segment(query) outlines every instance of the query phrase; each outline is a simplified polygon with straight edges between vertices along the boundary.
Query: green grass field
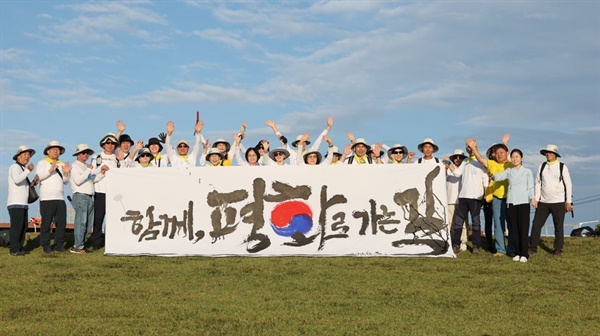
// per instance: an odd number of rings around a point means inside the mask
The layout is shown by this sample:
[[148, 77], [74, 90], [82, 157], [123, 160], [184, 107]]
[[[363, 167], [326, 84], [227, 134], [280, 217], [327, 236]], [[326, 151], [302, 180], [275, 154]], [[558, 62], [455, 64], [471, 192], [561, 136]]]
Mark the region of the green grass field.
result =
[[[295, 257], [263, 258], [230, 257], [226, 258], [183, 257], [179, 258], [144, 257], [108, 257], [98, 253], [86, 255], [64, 254], [43, 255], [41, 248], [36, 248], [27, 257], [10, 257], [7, 249], [0, 249], [0, 273], [2, 277], [0, 296], [0, 335], [268, 335], [598, 335], [600, 323], [600, 297], [598, 293], [600, 256], [600, 238], [567, 238], [563, 256], [557, 259], [543, 249], [526, 264], [515, 262], [507, 257], [495, 257], [485, 252], [476, 256], [464, 251], [455, 259], [352, 257], [322, 258]], [[552, 238], [542, 241], [551, 247]], [[28, 236], [37, 244], [36, 234]]]

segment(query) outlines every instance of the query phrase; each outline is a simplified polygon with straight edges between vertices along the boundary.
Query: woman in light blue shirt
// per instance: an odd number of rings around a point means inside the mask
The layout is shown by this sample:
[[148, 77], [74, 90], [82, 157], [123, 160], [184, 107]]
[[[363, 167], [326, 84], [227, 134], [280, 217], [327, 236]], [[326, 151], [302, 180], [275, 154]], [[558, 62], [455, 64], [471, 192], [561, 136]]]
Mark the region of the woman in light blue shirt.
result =
[[528, 251], [529, 245], [528, 238], [530, 218], [530, 203], [534, 198], [534, 192], [533, 175], [530, 169], [522, 167], [523, 154], [521, 150], [514, 148], [511, 152], [511, 161], [515, 167], [507, 169], [502, 172], [489, 176], [495, 181], [509, 180], [507, 198], [508, 210], [507, 212], [512, 230], [515, 234], [516, 255], [513, 259], [514, 261], [527, 262], [529, 256]]

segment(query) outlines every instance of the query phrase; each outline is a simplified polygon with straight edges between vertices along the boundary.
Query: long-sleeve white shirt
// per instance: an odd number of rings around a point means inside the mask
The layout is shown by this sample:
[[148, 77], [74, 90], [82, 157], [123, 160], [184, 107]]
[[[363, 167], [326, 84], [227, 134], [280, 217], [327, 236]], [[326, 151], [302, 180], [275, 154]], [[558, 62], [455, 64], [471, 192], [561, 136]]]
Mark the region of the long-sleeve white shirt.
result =
[[[535, 195], [535, 200], [546, 203], [561, 203], [563, 202], [572, 203], [572, 183], [569, 171], [566, 165], [563, 166], [563, 174], [564, 186], [562, 181], [560, 181], [560, 162], [557, 160], [555, 164], [546, 164], [542, 174], [542, 179], [540, 182], [540, 170], [542, 165], [539, 166], [536, 174]], [[565, 186], [566, 188], [566, 193], [567, 197], [565, 199]]]
[[489, 183], [489, 179], [484, 169], [485, 169], [479, 162], [471, 158], [467, 161], [463, 163], [453, 171], [449, 170], [447, 174], [459, 177], [461, 177], [462, 185], [459, 192], [459, 198], [474, 199], [480, 200], [484, 196], [484, 192]]
[[[96, 193], [107, 193], [107, 186], [105, 178], [105, 174], [111, 174], [110, 169], [117, 169], [117, 160], [115, 154], [107, 154], [104, 152], [102, 152], [96, 156], [92, 164], [95, 166], [93, 173], [95, 175], [94, 182], [94, 189]], [[105, 165], [108, 166], [109, 170], [103, 174], [100, 171], [101, 167]], [[100, 156], [102, 160], [101, 166], [97, 166], [96, 161], [98, 156]]]
[[27, 179], [30, 172], [27, 168], [23, 167], [18, 163], [14, 163], [9, 167], [8, 174], [8, 189], [7, 206], [16, 205], [28, 205], [28, 192], [29, 194]]
[[92, 170], [84, 163], [77, 160], [72, 164], [70, 176], [71, 184], [71, 188], [73, 193], [80, 193], [90, 195], [94, 195], [94, 179], [95, 175], [92, 174]]
[[[56, 169], [50, 173], [51, 163], [43, 159], [37, 163], [36, 174], [38, 175], [40, 182], [40, 201], [55, 200], [64, 200], [64, 186], [69, 182], [69, 178], [62, 170], [64, 164], [57, 164]], [[62, 179], [58, 173], [58, 170], [62, 175]]]
[[167, 154], [172, 167], [180, 167], [178, 168], [187, 167], [192, 167], [196, 166], [198, 155], [200, 151], [201, 135], [199, 134], [195, 134], [195, 141], [191, 155], [188, 151], [187, 157], [183, 157], [178, 154], [177, 151], [172, 148], [171, 141], [171, 136], [167, 135], [165, 143], [165, 146], [167, 150]]

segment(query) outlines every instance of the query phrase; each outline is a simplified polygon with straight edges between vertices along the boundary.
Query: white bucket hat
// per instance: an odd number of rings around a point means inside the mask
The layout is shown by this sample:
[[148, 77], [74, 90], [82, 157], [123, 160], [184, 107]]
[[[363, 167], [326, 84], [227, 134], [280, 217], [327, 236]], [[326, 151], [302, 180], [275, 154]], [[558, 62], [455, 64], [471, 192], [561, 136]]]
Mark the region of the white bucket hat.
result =
[[449, 159], [453, 161], [455, 157], [460, 156], [464, 157], [463, 158], [463, 159], [468, 157], [464, 154], [464, 151], [460, 149], [456, 149], [453, 154], [454, 155], [449, 156]]
[[109, 139], [112, 143], [113, 141], [118, 147], [119, 143], [119, 142], [115, 135], [112, 133], [107, 133], [107, 134], [103, 136], [99, 143], [101, 148]]
[[229, 152], [231, 148], [231, 144], [224, 139], [223, 138], [219, 138], [213, 143], [212, 147], [215, 148], [217, 147], [217, 144], [222, 143], [226, 145], [226, 153], [228, 153]]
[[51, 141], [46, 147], [43, 152], [44, 155], [47, 155], [48, 150], [51, 148], [55, 148], [55, 147], [60, 149], [60, 155], [63, 155], [65, 151], [65, 147], [61, 146], [59, 142], [54, 140], [55, 141]]
[[367, 143], [365, 139], [363, 138], [357, 138], [353, 144], [352, 143], [351, 149], [354, 150], [355, 146], [359, 144], [362, 144], [367, 147], [367, 151], [369, 151], [371, 148]]
[[317, 164], [320, 164], [322, 160], [322, 154], [318, 151], [314, 149], [306, 152], [303, 156], [304, 162], [307, 163], [307, 158], [309, 154], [316, 154], [317, 156]]
[[[292, 146], [294, 147], [297, 147], [298, 143], [299, 143], [303, 135], [298, 135], [300, 136], [297, 136], [295, 141], [292, 142]], [[308, 146], [311, 142], [307, 140], [304, 142], [306, 142], [306, 146]]]
[[13, 157], [13, 161], [14, 159], [16, 161], [19, 155], [24, 152], [29, 152], [31, 157], [32, 156], [37, 152], [33, 149], [32, 149], [25, 145], [22, 145], [17, 148], [16, 153]]
[[539, 152], [543, 155], [544, 155], [548, 152], [553, 153], [558, 157], [561, 157], [558, 151], [558, 147], [557, 146], [552, 144], [548, 144], [545, 149], [543, 149]]
[[76, 156], [81, 153], [86, 151], [89, 152], [90, 155], [94, 154], [94, 152], [93, 150], [89, 148], [87, 144], [80, 144], [76, 147], [74, 155], [72, 156]]
[[215, 148], [211, 148], [209, 152], [207, 153], [205, 157], [206, 161], [209, 161], [209, 157], [212, 155], [217, 154], [221, 160], [223, 157], [223, 156], [219, 150], [220, 149]]
[[436, 153], [439, 149], [439, 148], [434, 142], [431, 138], [425, 138], [418, 146], [418, 150], [423, 153], [422, 149], [425, 144], [429, 144], [433, 146], [434, 150], [433, 153]]

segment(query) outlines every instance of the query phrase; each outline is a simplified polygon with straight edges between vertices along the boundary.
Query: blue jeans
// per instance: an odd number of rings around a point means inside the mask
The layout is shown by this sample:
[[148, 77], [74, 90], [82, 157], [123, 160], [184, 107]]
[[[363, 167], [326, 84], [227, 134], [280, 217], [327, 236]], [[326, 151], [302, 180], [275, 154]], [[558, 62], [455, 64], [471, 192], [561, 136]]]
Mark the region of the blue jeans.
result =
[[74, 229], [74, 247], [77, 249], [83, 249], [86, 237], [90, 233], [93, 226], [94, 218], [94, 213], [93, 196], [80, 193], [74, 193], [72, 203], [75, 210]]
[[504, 233], [506, 226], [506, 210], [507, 208], [506, 199], [500, 199], [494, 196], [492, 201], [493, 217], [494, 226], [495, 246], [498, 253], [506, 254], [506, 249], [505, 244]]

